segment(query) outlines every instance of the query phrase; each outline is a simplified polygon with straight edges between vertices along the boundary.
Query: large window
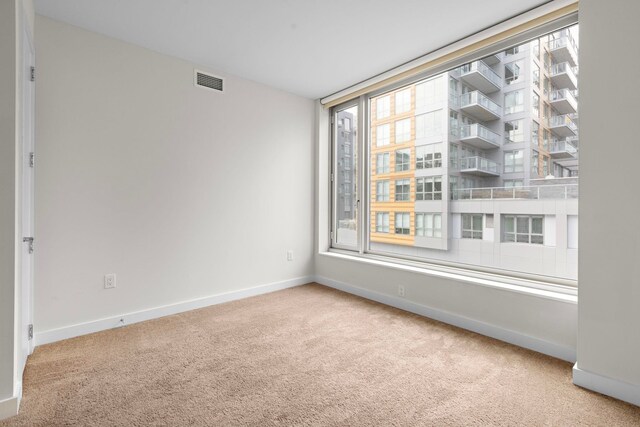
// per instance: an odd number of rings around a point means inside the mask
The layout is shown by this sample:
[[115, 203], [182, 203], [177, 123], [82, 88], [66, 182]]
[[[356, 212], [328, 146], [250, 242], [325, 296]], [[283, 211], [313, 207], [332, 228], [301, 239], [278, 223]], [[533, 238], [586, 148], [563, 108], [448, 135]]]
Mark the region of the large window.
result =
[[410, 166], [410, 149], [403, 149], [395, 151], [395, 168], [396, 172], [409, 170]]
[[396, 138], [395, 142], [398, 144], [406, 142], [410, 140], [411, 132], [411, 119], [403, 119], [405, 120], [396, 121], [395, 126], [395, 134]]
[[442, 200], [442, 177], [420, 177], [416, 179], [416, 200]]
[[416, 213], [415, 222], [416, 220], [415, 228], [415, 232], [416, 236], [433, 237], [438, 238], [442, 236], [442, 217], [440, 213]]
[[442, 147], [442, 144], [431, 144], [416, 147], [416, 169], [423, 169], [438, 168], [442, 166], [442, 155], [441, 151]]
[[512, 114], [524, 111], [524, 95], [522, 90], [517, 90], [510, 92], [506, 93], [504, 97], [504, 110], [505, 114]]
[[383, 233], [388, 233], [389, 231], [389, 213], [387, 212], [380, 212], [376, 214], [376, 232]]
[[410, 201], [410, 179], [395, 180], [395, 201]]
[[511, 242], [537, 244], [544, 244], [544, 239], [543, 228], [544, 216], [504, 215], [503, 215], [503, 226], [504, 230], [503, 237], [503, 242]]
[[504, 172], [509, 173], [524, 172], [524, 163], [523, 150], [515, 150], [513, 151], [509, 151], [504, 153]]
[[395, 234], [410, 235], [410, 213], [406, 212], [400, 212], [395, 215]]
[[376, 173], [379, 174], [386, 174], [390, 172], [390, 155], [389, 151], [384, 153], [380, 153], [376, 155]]
[[[567, 249], [578, 245], [575, 236], [562, 235], [574, 229], [578, 216], [579, 121], [577, 114], [577, 73], [579, 56], [554, 45], [550, 34], [540, 34], [535, 40], [514, 39], [512, 46], [500, 45], [501, 53], [479, 60], [475, 57], [464, 57], [439, 74], [428, 74], [380, 88], [333, 108], [333, 176], [332, 242], [337, 248], [353, 250], [357, 254], [384, 256], [401, 263], [407, 259], [573, 285], [577, 277], [577, 251]], [[564, 32], [563, 37], [574, 38], [568, 46], [577, 47], [579, 29], [575, 26]], [[463, 94], [474, 102], [461, 104]], [[550, 97], [551, 93], [561, 93], [563, 97]], [[357, 153], [367, 156], [358, 162]]]
[[483, 214], [462, 214], [462, 239], [483, 239]]

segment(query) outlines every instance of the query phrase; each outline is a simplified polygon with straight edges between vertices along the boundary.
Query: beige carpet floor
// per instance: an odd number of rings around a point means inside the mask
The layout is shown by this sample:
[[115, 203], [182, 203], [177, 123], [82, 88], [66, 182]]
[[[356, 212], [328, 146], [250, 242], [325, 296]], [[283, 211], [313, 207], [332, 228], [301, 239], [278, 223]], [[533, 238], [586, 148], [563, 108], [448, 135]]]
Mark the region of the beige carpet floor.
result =
[[0, 426], [141, 426], [328, 425], [333, 426], [514, 425], [640, 425], [640, 408], [574, 386], [571, 381], [571, 364], [331, 289], [313, 284], [185, 313], [38, 347], [29, 359], [24, 380], [24, 396], [19, 416], [0, 422]]

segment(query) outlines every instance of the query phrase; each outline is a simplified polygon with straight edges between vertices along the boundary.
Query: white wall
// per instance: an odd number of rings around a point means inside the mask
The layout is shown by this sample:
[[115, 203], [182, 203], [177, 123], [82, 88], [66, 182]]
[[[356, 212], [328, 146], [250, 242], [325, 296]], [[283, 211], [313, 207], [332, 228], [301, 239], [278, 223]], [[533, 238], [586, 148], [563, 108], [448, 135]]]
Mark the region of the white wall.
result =
[[603, 2], [596, 0], [580, 0], [580, 148], [580, 169], [579, 278], [580, 282], [578, 344], [578, 367], [582, 370], [636, 386], [636, 405], [640, 402], [640, 229], [632, 224], [637, 224], [640, 201], [635, 174], [640, 156], [640, 147], [636, 126], [640, 112], [640, 92], [637, 87], [640, 65], [637, 43], [640, 38], [638, 19], [640, 15], [640, 3], [621, 0]]
[[[37, 103], [36, 235], [37, 241], [35, 300], [35, 335], [49, 330], [159, 306], [313, 274], [313, 144], [314, 102], [232, 76], [225, 76], [225, 94], [194, 87], [193, 72], [195, 65], [38, 16], [36, 42], [38, 56]], [[103, 290], [103, 274], [117, 273], [117, 289]], [[286, 250], [294, 250], [294, 262], [286, 261]]]
[[20, 195], [17, 190], [18, 178], [21, 172], [18, 153], [21, 152], [22, 127], [21, 114], [22, 81], [26, 76], [22, 66], [22, 53], [20, 49], [24, 28], [33, 35], [33, 2], [29, 0], [0, 1], [0, 419], [15, 414], [19, 403], [21, 373], [18, 367], [19, 352], [24, 332], [20, 321], [22, 297], [19, 270], [22, 233], [20, 227]]

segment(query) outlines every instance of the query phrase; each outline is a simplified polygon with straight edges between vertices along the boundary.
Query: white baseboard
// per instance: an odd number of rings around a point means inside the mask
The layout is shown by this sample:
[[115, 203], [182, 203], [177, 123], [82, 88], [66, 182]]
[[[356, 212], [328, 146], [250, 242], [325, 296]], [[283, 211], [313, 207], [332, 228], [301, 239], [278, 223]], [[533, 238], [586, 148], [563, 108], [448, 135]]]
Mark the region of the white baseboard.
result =
[[19, 395], [16, 395], [4, 400], [0, 400], [0, 420], [1, 420], [17, 415], [20, 403], [22, 392], [21, 394], [21, 390]]
[[37, 346], [79, 336], [123, 326], [205, 307], [241, 299], [293, 287], [299, 286], [313, 281], [314, 276], [303, 276], [297, 278], [271, 283], [249, 288], [181, 302], [134, 312], [126, 313], [93, 321], [42, 331], [36, 331], [34, 339]]
[[576, 352], [574, 348], [550, 342], [518, 332], [507, 329], [438, 309], [432, 308], [406, 299], [369, 290], [321, 276], [315, 276], [315, 282], [374, 301], [446, 323], [528, 349], [570, 362], [576, 362]]
[[573, 368], [573, 383], [578, 386], [607, 395], [615, 398], [635, 405], [640, 406], [640, 385], [636, 385], [617, 380], [604, 376], [580, 369], [576, 363]]

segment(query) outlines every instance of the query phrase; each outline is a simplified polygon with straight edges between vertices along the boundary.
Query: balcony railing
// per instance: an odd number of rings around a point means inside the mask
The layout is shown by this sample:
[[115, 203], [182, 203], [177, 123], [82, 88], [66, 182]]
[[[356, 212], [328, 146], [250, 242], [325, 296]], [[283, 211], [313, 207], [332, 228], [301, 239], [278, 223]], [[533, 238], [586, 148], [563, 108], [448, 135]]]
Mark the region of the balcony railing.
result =
[[472, 157], [468, 157], [460, 159], [459, 166], [461, 171], [468, 170], [475, 170], [485, 172], [492, 174], [499, 174], [499, 165], [495, 162], [488, 159], [477, 156]]
[[561, 141], [555, 141], [550, 144], [549, 150], [551, 153], [558, 152], [566, 152], [571, 154], [574, 155], [577, 153], [577, 148], [569, 142], [567, 141], [563, 141], [559, 140]]
[[575, 133], [577, 130], [577, 126], [568, 114], [553, 116], [549, 118], [549, 125], [551, 128], [560, 127], [566, 127], [570, 129]]
[[481, 74], [499, 88], [502, 86], [502, 80], [500, 76], [496, 73], [487, 65], [483, 61], [479, 60], [461, 66], [458, 70], [461, 76], [474, 72], [478, 72]]
[[497, 146], [501, 145], [500, 144], [500, 136], [496, 133], [477, 123], [460, 127], [460, 139], [474, 138], [478, 138], [483, 139]]
[[563, 63], [558, 63], [551, 66], [550, 73], [551, 76], [553, 76], [565, 73], [570, 73], [574, 76], [578, 75], [577, 74], [577, 67], [573, 67], [567, 62], [561, 62]]
[[550, 50], [554, 55], [558, 55], [558, 59], [565, 60], [569, 60], [575, 66], [577, 62], [578, 50], [576, 43], [570, 36], [565, 35], [565, 36], [555, 39], [550, 40], [548, 45]]
[[497, 104], [479, 91], [473, 91], [464, 94], [460, 96], [459, 104], [462, 109], [463, 107], [476, 104], [481, 106], [488, 110], [492, 113], [497, 116], [502, 116], [502, 108]]
[[523, 187], [498, 187], [484, 188], [458, 189], [452, 190], [451, 194], [452, 200], [492, 200], [517, 199], [538, 200], [561, 199], [578, 199], [578, 184], [569, 184], [567, 185], [546, 185]]
[[560, 90], [555, 90], [550, 93], [550, 101], [554, 102], [552, 101], [566, 100], [574, 104], [577, 104], [577, 101], [573, 94], [567, 89], [558, 89]]

